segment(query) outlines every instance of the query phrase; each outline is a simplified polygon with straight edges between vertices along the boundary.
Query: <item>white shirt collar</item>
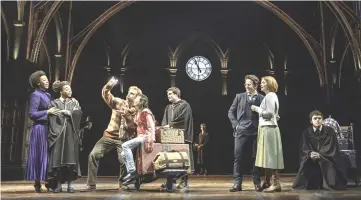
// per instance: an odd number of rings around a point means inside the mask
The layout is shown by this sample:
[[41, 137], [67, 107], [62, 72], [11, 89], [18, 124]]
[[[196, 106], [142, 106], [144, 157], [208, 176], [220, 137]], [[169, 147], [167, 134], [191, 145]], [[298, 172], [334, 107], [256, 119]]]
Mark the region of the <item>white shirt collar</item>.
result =
[[255, 93], [252, 94], [248, 92], [247, 93], [248, 96], [254, 96], [258, 94], [258, 92], [256, 90]]
[[64, 103], [69, 100], [71, 99], [69, 98], [65, 99], [62, 97], [60, 97], [59, 100]]
[[[323, 127], [322, 124], [319, 129], [321, 131]], [[317, 128], [313, 127], [314, 132], [317, 130], [315, 129]]]

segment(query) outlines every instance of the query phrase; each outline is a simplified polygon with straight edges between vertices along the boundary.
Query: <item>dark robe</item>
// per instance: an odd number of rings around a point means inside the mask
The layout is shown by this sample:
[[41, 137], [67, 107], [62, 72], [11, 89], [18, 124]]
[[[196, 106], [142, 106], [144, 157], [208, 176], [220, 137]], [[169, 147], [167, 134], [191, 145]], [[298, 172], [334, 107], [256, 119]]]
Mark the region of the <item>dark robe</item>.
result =
[[[336, 133], [332, 128], [323, 125], [318, 137], [311, 126], [304, 131], [301, 138], [300, 155], [300, 162], [301, 162], [299, 170], [292, 187], [295, 189], [320, 189], [322, 188], [332, 190], [341, 190], [346, 188], [347, 184], [346, 171], [340, 156]], [[315, 161], [311, 159], [310, 155], [312, 151], [319, 153], [321, 158]]]
[[162, 122], [162, 126], [168, 125], [174, 128], [179, 129], [184, 129], [184, 138], [186, 142], [193, 143], [193, 120], [192, 111], [190, 106], [185, 100], [181, 100], [177, 102], [166, 106]]
[[199, 149], [197, 149], [197, 164], [199, 164], [203, 165], [204, 164], [205, 150], [207, 141], [208, 143], [209, 137], [208, 133], [205, 132], [204, 134], [199, 133], [197, 143], [198, 144], [202, 147]]
[[66, 181], [72, 181], [76, 179], [81, 176], [79, 161], [79, 149], [80, 143], [79, 132], [81, 120], [82, 113], [81, 108], [77, 100], [73, 98], [67, 99], [65, 103], [58, 99], [54, 100], [51, 104], [51, 107], [55, 107], [61, 110], [67, 110], [71, 112], [70, 116], [61, 113], [56, 116], [54, 115], [49, 116], [49, 131], [48, 135], [49, 153], [48, 175], [49, 187], [53, 189], [57, 188], [57, 183], [59, 180], [62, 184]]

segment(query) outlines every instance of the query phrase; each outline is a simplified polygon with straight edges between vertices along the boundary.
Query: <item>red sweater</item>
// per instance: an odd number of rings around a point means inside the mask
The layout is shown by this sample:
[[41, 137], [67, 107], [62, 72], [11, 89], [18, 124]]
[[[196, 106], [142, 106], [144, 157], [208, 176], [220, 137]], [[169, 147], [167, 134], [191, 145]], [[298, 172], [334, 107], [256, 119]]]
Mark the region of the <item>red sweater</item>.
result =
[[155, 120], [154, 116], [150, 110], [149, 109], [145, 109], [140, 112], [136, 121], [137, 123], [137, 132], [138, 136], [142, 135], [146, 135], [151, 138], [155, 141]]

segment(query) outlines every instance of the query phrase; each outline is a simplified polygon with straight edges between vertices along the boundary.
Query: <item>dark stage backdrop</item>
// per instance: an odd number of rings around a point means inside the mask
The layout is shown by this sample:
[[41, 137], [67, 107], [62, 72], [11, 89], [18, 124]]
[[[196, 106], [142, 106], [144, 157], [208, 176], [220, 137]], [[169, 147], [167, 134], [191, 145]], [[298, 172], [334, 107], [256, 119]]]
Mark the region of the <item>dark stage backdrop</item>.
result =
[[[197, 137], [200, 123], [207, 123], [210, 137], [207, 155], [209, 174], [231, 174], [233, 165], [233, 143], [232, 128], [227, 116], [228, 110], [236, 94], [244, 91], [244, 75], [254, 74], [260, 77], [268, 74], [269, 65], [268, 54], [265, 44], [270, 47], [274, 55], [275, 76], [279, 83], [280, 117], [279, 125], [282, 137], [285, 166], [284, 173], [296, 173], [298, 168], [298, 154], [299, 138], [303, 129], [309, 125], [308, 113], [316, 108], [326, 113], [332, 110], [332, 115], [344, 126], [354, 121], [357, 134], [361, 118], [356, 110], [361, 110], [357, 100], [356, 91], [358, 87], [353, 74], [354, 70], [351, 63], [343, 67], [342, 89], [335, 89], [337, 95], [332, 96], [332, 106], [327, 108], [324, 88], [320, 88], [316, 68], [303, 43], [287, 25], [256, 4], [244, 4], [236, 6], [219, 7], [209, 1], [207, 15], [192, 6], [182, 5], [189, 10], [185, 16], [181, 9], [171, 9], [165, 6], [162, 12], [141, 3], [132, 6], [110, 20], [94, 35], [82, 53], [75, 72], [73, 83], [74, 94], [82, 106], [85, 115], [93, 118], [93, 129], [84, 137], [84, 150], [81, 155], [81, 163], [82, 173], [86, 176], [88, 155], [107, 127], [111, 112], [101, 98], [101, 88], [111, 76], [103, 70], [108, 61], [105, 53], [104, 40], [109, 44], [111, 51], [111, 67], [115, 75], [119, 77], [120, 61], [119, 52], [129, 41], [133, 41], [126, 64], [128, 69], [125, 74], [124, 94], [120, 93], [119, 87], [114, 88], [113, 94], [125, 98], [128, 87], [132, 85], [138, 85], [149, 98], [151, 107], [158, 121], [162, 120], [164, 109], [168, 103], [166, 91], [170, 85], [169, 74], [168, 44], [174, 49], [184, 39], [198, 31], [210, 36], [224, 49], [230, 48], [228, 84], [228, 96], [221, 96], [221, 87], [220, 62], [210, 45], [199, 38], [185, 49], [178, 61], [176, 84], [182, 91], [182, 97], [189, 102], [193, 110], [195, 134]], [[197, 55], [205, 56], [211, 61], [213, 69], [211, 76], [206, 81], [196, 82], [186, 76], [185, 65], [189, 58]], [[117, 175], [119, 170], [116, 152], [112, 152], [101, 161], [98, 175]], [[284, 59], [287, 55], [288, 79], [284, 79]], [[137, 5], [148, 12], [140, 17]], [[223, 15], [215, 15], [222, 7], [227, 13]], [[286, 81], [288, 86], [288, 96], [284, 91]], [[311, 23], [312, 27], [320, 28], [318, 23]], [[356, 140], [360, 140], [360, 136], [356, 134]], [[181, 5], [171, 4], [177, 8]], [[129, 15], [134, 17], [130, 22]], [[306, 22], [313, 22], [307, 18]]]
[[[261, 66], [267, 66], [267, 60], [265, 56], [257, 55], [257, 47], [246, 57], [241, 57], [240, 62], [236, 64], [231, 62], [228, 80], [228, 96], [221, 96], [221, 87], [220, 63], [216, 55], [206, 44], [200, 42], [194, 44], [193, 48], [187, 50], [181, 57], [178, 64], [179, 68], [177, 73], [176, 84], [181, 90], [183, 99], [189, 102], [193, 111], [195, 137], [199, 132], [199, 123], [207, 123], [210, 137], [207, 155], [209, 174], [232, 174], [233, 160], [233, 145], [232, 129], [227, 114], [229, 108], [236, 94], [244, 91], [244, 75], [251, 73], [260, 77], [268, 73]], [[284, 95], [284, 80], [282, 71], [276, 71], [276, 76], [279, 81], [280, 86], [278, 94], [280, 101], [280, 113], [281, 117], [279, 124], [282, 136], [285, 165], [284, 173], [295, 173], [298, 168], [298, 144], [301, 131], [309, 124], [308, 113], [314, 109], [325, 110], [324, 96], [319, 86], [316, 70], [311, 68], [301, 68], [305, 65], [313, 65], [310, 59], [299, 60], [291, 57], [289, 63], [294, 69], [288, 79], [288, 95]], [[88, 49], [84, 53], [75, 72], [75, 76], [73, 84], [74, 95], [79, 101], [86, 116], [90, 115], [93, 120], [93, 128], [84, 138], [84, 150], [81, 155], [81, 166], [83, 175], [87, 174], [87, 159], [90, 152], [97, 141], [102, 135], [109, 122], [111, 112], [101, 98], [101, 90], [103, 86], [110, 77], [102, 68], [101, 56], [95, 51], [90, 51], [98, 44], [94, 43], [89, 45]], [[161, 67], [150, 64], [146, 66], [135, 63], [134, 67], [130, 67], [126, 74], [124, 89], [126, 93], [129, 86], [137, 84], [150, 99], [150, 107], [153, 111], [158, 121], [162, 120], [164, 109], [167, 103], [166, 91], [170, 84], [168, 72]], [[193, 81], [185, 73], [185, 65], [189, 58], [195, 55], [201, 55], [207, 57], [213, 65], [212, 74], [207, 80], [200, 82]], [[110, 152], [101, 162], [98, 175], [117, 175], [119, 168], [116, 152]], [[118, 86], [112, 90], [114, 95], [124, 98], [126, 94], [121, 94]], [[349, 123], [354, 117], [349, 115], [348, 118], [341, 118], [341, 123]], [[349, 109], [346, 105], [345, 112]]]

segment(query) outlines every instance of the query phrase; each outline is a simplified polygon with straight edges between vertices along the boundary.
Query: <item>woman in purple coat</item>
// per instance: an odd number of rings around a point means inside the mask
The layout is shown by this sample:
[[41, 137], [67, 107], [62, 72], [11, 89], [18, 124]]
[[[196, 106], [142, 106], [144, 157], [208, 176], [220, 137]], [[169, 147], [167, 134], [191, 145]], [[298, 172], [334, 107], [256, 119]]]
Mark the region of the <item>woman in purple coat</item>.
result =
[[48, 125], [48, 115], [56, 115], [59, 109], [51, 108], [49, 109], [51, 99], [51, 95], [45, 91], [49, 88], [49, 83], [46, 74], [42, 71], [36, 71], [30, 76], [29, 80], [30, 86], [36, 90], [31, 94], [30, 98], [29, 111], [29, 116], [33, 123], [30, 133], [29, 140], [28, 154], [28, 158], [26, 166], [25, 177], [26, 180], [35, 180], [35, 184], [34, 187], [36, 192], [42, 192], [40, 181], [42, 180], [46, 180], [47, 167], [48, 159], [48, 143], [47, 139]]

